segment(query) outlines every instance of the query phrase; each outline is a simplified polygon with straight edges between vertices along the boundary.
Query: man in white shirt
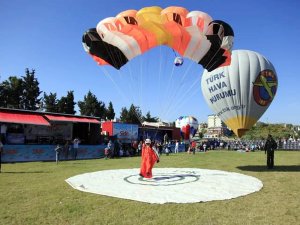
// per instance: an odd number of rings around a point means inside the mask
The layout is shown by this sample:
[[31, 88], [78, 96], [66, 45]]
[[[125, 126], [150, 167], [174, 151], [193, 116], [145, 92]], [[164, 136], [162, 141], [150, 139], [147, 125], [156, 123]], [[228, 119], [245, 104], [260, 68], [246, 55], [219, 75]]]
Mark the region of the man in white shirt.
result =
[[80, 140], [77, 138], [76, 137], [73, 141], [73, 150], [74, 160], [78, 159], [77, 158], [77, 153], [79, 146]]
[[177, 139], [175, 145], [175, 149], [174, 153], [178, 153], [179, 147], [179, 143]]

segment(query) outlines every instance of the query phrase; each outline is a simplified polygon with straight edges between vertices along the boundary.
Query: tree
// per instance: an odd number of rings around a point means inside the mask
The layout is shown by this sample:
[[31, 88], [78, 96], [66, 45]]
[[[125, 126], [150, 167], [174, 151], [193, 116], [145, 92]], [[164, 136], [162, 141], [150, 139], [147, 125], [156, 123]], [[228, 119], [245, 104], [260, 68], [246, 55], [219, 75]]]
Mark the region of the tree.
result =
[[58, 112], [60, 113], [71, 114], [73, 115], [77, 112], [74, 109], [76, 103], [74, 101], [74, 96], [73, 91], [68, 91], [67, 96], [62, 96], [60, 100], [58, 100]]
[[58, 107], [57, 105], [58, 101], [56, 97], [56, 93], [51, 93], [51, 91], [49, 95], [48, 96], [45, 92], [44, 95], [44, 99], [43, 97], [44, 104], [43, 108], [44, 108], [46, 112], [53, 112], [57, 113], [58, 111]]
[[76, 103], [74, 101], [74, 91], [68, 91], [66, 98], [66, 109], [65, 113], [68, 114], [76, 115], [75, 114], [76, 112], [74, 108], [75, 108]]
[[31, 70], [31, 73], [27, 67], [25, 71], [25, 76], [22, 76], [22, 85], [23, 91], [21, 99], [21, 104], [23, 109], [30, 110], [34, 110], [38, 109], [41, 101], [41, 98], [38, 98], [42, 92], [40, 91], [39, 87], [39, 83], [37, 79], [35, 77], [35, 70]]
[[120, 114], [120, 118], [121, 122], [127, 122], [128, 116], [128, 111], [126, 107], [122, 107], [121, 110]]
[[78, 107], [79, 105], [81, 115], [92, 116], [99, 117], [103, 119], [104, 119], [105, 115], [105, 104], [97, 99], [97, 97], [89, 91], [84, 97], [84, 100], [78, 102]]
[[0, 107], [7, 107], [9, 92], [9, 85], [7, 83], [3, 82], [0, 85]]
[[57, 103], [58, 113], [66, 113], [67, 109], [67, 98], [64, 96], [62, 96], [58, 101]]
[[75, 104], [74, 99], [73, 91], [68, 91], [67, 96], [63, 96], [58, 100], [56, 96], [57, 96], [56, 93], [50, 93], [48, 96], [45, 92], [44, 95], [44, 108], [46, 112], [52, 112], [61, 113], [70, 114], [74, 115], [76, 112], [74, 109]]
[[21, 105], [21, 99], [23, 92], [22, 83], [22, 79], [18, 78], [15, 76], [11, 76], [8, 78], [9, 79], [2, 82], [0, 92], [0, 103], [1, 107], [14, 108], [18, 109], [22, 108]]
[[273, 134], [272, 135], [275, 139], [284, 138], [288, 138], [293, 135], [293, 130], [288, 126], [281, 124], [271, 124], [261, 123], [262, 122], [258, 123], [249, 130], [242, 138], [245, 139], [253, 140], [254, 139], [263, 139], [267, 137], [268, 135], [269, 134]]
[[134, 106], [132, 103], [131, 105], [128, 112], [127, 121], [125, 122], [136, 124], [141, 124], [142, 122], [142, 115], [141, 111], [138, 106]]
[[115, 114], [112, 102], [110, 101], [108, 106], [106, 110], [106, 118], [109, 120], [113, 120], [115, 118]]
[[123, 122], [137, 124], [141, 124], [143, 119], [143, 117], [140, 108], [138, 106], [134, 106], [132, 103], [128, 111], [126, 107], [123, 107], [121, 110], [120, 116], [120, 120]]
[[158, 118], [156, 117], [152, 117], [150, 113], [150, 111], [148, 111], [145, 117], [143, 115], [143, 120], [149, 122], [158, 122]]

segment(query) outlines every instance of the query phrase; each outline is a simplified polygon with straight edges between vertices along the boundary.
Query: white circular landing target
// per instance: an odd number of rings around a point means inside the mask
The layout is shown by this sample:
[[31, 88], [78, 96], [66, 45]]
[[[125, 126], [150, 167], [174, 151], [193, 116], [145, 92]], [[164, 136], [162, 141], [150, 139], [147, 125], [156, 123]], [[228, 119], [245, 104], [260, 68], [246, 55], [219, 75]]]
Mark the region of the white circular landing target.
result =
[[139, 176], [139, 169], [134, 169], [129, 169], [107, 170], [82, 174], [71, 177], [66, 180], [72, 187], [81, 191], [143, 202], [160, 204], [169, 203], [186, 203], [205, 202], [209, 201], [230, 199], [249, 194], [260, 190], [263, 186], [262, 182], [257, 178], [237, 173], [215, 170], [191, 168], [153, 168], [153, 178], [147, 179]]

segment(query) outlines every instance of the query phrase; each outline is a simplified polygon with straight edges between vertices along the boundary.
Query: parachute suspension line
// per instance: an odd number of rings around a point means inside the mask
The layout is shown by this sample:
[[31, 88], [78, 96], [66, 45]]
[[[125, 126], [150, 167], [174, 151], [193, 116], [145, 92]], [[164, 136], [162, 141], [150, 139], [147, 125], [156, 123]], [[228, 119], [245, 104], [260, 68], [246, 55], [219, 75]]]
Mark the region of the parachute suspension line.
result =
[[[215, 56], [217, 55], [221, 48], [221, 45], [220, 47], [213, 56], [210, 60], [208, 64], [209, 66]], [[207, 69], [209, 70], [215, 65], [213, 64]]]
[[[140, 124], [144, 123], [143, 122], [143, 118], [141, 116], [143, 115], [139, 115], [136, 110], [136, 107], [140, 107], [140, 103], [139, 105], [136, 101], [135, 95], [136, 97], [135, 89], [133, 74], [131, 68], [131, 64], [129, 63], [128, 65], [130, 77], [131, 77], [131, 81], [129, 86], [130, 90], [134, 92], [134, 93], [131, 94], [131, 104], [133, 104], [134, 108], [134, 113], [137, 119], [139, 120]], [[125, 81], [121, 83], [125, 84], [123, 83], [129, 83]]]
[[131, 94], [132, 100], [133, 103], [137, 101], [136, 96], [136, 94], [134, 93], [136, 89], [134, 83], [135, 85], [133, 75], [131, 67], [131, 64], [128, 65], [128, 66], [130, 78], [130, 87], [131, 93], [132, 91], [134, 92], [132, 93]]
[[[112, 77], [111, 75], [105, 68], [101, 67], [101, 68], [103, 72], [112, 82], [116, 88], [119, 93], [125, 101], [126, 103], [126, 101], [129, 102], [129, 100], [122, 90]], [[142, 118], [139, 117], [135, 110], [134, 111], [134, 112], [137, 118], [142, 125]]]
[[[161, 81], [162, 69], [163, 61], [162, 46], [159, 46], [159, 51], [160, 57], [159, 64], [158, 81], [158, 89], [160, 92], [161, 88]], [[159, 109], [163, 108], [162, 107], [162, 102], [160, 100], [160, 95], [157, 95], [157, 101], [159, 104]], [[154, 139], [156, 139], [158, 133], [159, 125], [158, 123], [158, 126], [155, 130], [156, 130], [156, 131], [154, 135]], [[158, 118], [160, 120], [157, 122], [160, 122], [161, 121], [160, 114]]]
[[[168, 96], [168, 95], [171, 85], [172, 80], [173, 82], [173, 76], [175, 67], [173, 63], [172, 70], [170, 77], [168, 81], [168, 85], [166, 91], [163, 97], [163, 103], [165, 103], [168, 99], [167, 100]], [[159, 117], [161, 118], [165, 113], [166, 109], [166, 106], [165, 108], [166, 104], [163, 105], [165, 106], [160, 109]]]
[[[194, 92], [190, 95], [186, 98], [189, 99], [190, 99], [194, 97], [200, 90], [201, 89], [196, 88]], [[176, 106], [174, 109], [175, 110], [177, 110], [183, 107], [184, 105], [184, 103], [185, 105], [187, 101], [181, 101], [181, 103], [177, 105]]]
[[[186, 99], [188, 99], [192, 96], [190, 95], [187, 97], [186, 97], [189, 92], [190, 94], [191, 89], [192, 91], [193, 89], [197, 84], [199, 81], [197, 78], [190, 87], [181, 97], [177, 102], [179, 103], [175, 105], [174, 106], [173, 108], [175, 109], [173, 110], [174, 112], [176, 108], [177, 111], [179, 109], [179, 105], [180, 106], [188, 100]], [[196, 88], [196, 92], [194, 93], [196, 93], [201, 89]]]
[[143, 109], [143, 61], [141, 56], [140, 58], [140, 67], [139, 78], [140, 76], [139, 83], [139, 101], [141, 109]]
[[[116, 81], [111, 77], [114, 77], [109, 75], [110, 80], [111, 80], [124, 100], [130, 104], [130, 100], [126, 94], [122, 90]], [[111, 58], [112, 58], [114, 63], [118, 63], [116, 64], [121, 65], [122, 60], [120, 55], [118, 54], [114, 55], [114, 53], [110, 49], [106, 47], [107, 50]], [[121, 85], [128, 85], [130, 90], [134, 90], [134, 88], [132, 88], [133, 82], [129, 82], [129, 86], [128, 83], [123, 81]], [[124, 75], [121, 71], [120, 69], [116, 70], [118, 71], [119, 77], [123, 79]], [[133, 80], [132, 73], [130, 65], [129, 66], [129, 72], [131, 80], [131, 81]], [[139, 120], [141, 124], [143, 122], [136, 112], [135, 110], [134, 112], [138, 120]], [[128, 95], [131, 96], [131, 102], [134, 103], [134, 95]], [[111, 57], [112, 56], [118, 56], [116, 57]]]
[[170, 102], [171, 109], [172, 107], [174, 108], [177, 104], [178, 106], [178, 100], [177, 95], [179, 94], [183, 96], [184, 96], [189, 92], [186, 90], [183, 92], [182, 88], [184, 87], [184, 81], [193, 64], [194, 63], [190, 62], [189, 66], [186, 70], [180, 81], [175, 89], [174, 94], [171, 98], [172, 100], [172, 102]]
[[[106, 47], [107, 51], [115, 64], [121, 65], [121, 56], [118, 54], [114, 55], [114, 54], [111, 49]], [[124, 92], [113, 78], [113, 76], [112, 76], [106, 71], [109, 75], [109, 77], [112, 81], [115, 86], [120, 94], [122, 95], [123, 99], [126, 99], [129, 103], [129, 100], [126, 94], [124, 94]], [[123, 79], [123, 74], [122, 74], [120, 69], [117, 69], [119, 77]], [[122, 85], [127, 84], [129, 83], [127, 82], [122, 82]], [[111, 57], [113, 56], [118, 56], [116, 57]], [[130, 84], [131, 86], [131, 81]]]
[[[175, 67], [174, 62], [173, 64], [171, 76], [170, 80], [169, 78], [169, 83], [167, 91], [167, 95], [166, 96], [167, 98], [171, 96], [172, 94], [172, 90], [171, 89], [171, 94], [169, 95], [168, 96], [168, 92], [172, 84], [173, 80], [173, 76]], [[161, 116], [166, 116], [169, 115], [165, 112], [168, 112], [170, 107], [171, 107], [171, 104], [172, 98], [169, 98], [169, 101], [167, 107], [164, 107], [164, 110], [161, 114]], [[178, 57], [176, 52], [172, 47], [173, 54], [174, 53], [176, 59]], [[178, 89], [173, 89], [173, 93], [178, 93], [177, 90]], [[179, 43], [178, 49], [180, 49], [182, 42], [180, 42], [180, 45]], [[186, 76], [187, 72], [186, 72], [184, 77]], [[190, 69], [190, 67], [187, 68]]]
[[[112, 77], [106, 69], [104, 73], [105, 73], [109, 78], [113, 83], [119, 93], [122, 97], [124, 102], [130, 102], [130, 101], [126, 94], [124, 94], [124, 92], [113, 78], [113, 75]], [[121, 57], [118, 53], [116, 56], [118, 57], [111, 57], [114, 56], [114, 55], [111, 49], [110, 49], [105, 46], [106, 49], [109, 55], [113, 60], [114, 64], [115, 63], [117, 62], [120, 66], [121, 62]], [[142, 120], [136, 112], [135, 110], [134, 112], [138, 120], [142, 123]], [[119, 76], [123, 78], [124, 77], [123, 74], [122, 75], [119, 69], [118, 72]], [[122, 85], [124, 85], [124, 83], [129, 83], [127, 82], [122, 82]], [[131, 74], [131, 70], [130, 68], [130, 72]], [[132, 83], [130, 82], [131, 84], [129, 85], [132, 85]], [[103, 67], [100, 68], [104, 69]]]
[[[166, 114], [164, 115], [168, 115], [169, 112], [171, 108], [175, 108], [173, 107], [178, 104], [178, 100], [177, 95], [181, 95], [182, 93], [182, 88], [184, 87], [184, 83], [186, 76], [187, 78], [188, 73], [190, 70], [193, 64], [193, 62], [190, 62], [189, 65], [185, 71], [179, 82], [178, 82], [176, 87], [173, 89], [173, 93], [170, 96], [167, 109], [169, 109], [165, 112]], [[186, 91], [182, 94], [184, 95], [188, 92]]]
[[[139, 115], [136, 110], [136, 107], [140, 107], [138, 108], [142, 109], [142, 99], [143, 101], [142, 92], [142, 87], [143, 87], [142, 83], [143, 71], [142, 61], [140, 58], [140, 67], [136, 74], [138, 74], [138, 76], [134, 76], [134, 74], [132, 71], [131, 64], [129, 63], [128, 65], [130, 77], [131, 82], [130, 83], [130, 90], [134, 92], [131, 95], [131, 104], [133, 104], [134, 108], [134, 114], [141, 124], [143, 123], [143, 119], [141, 116], [143, 115]], [[124, 83], [129, 83], [125, 81], [121, 83], [124, 85]], [[129, 103], [129, 99], [127, 97], [127, 99]]]
[[172, 49], [176, 59], [177, 56], [178, 58], [177, 54], [173, 48]]
[[[159, 68], [158, 79], [158, 90], [161, 90], [161, 80], [162, 66], [162, 62], [163, 64], [162, 60], [163, 56], [162, 58], [162, 46], [159, 46], [160, 52]], [[161, 102], [159, 97], [161, 96], [157, 95], [157, 101], [159, 104], [159, 106], [160, 110], [162, 106], [162, 102]], [[161, 119], [160, 117], [159, 120]]]
[[[160, 47], [164, 50], [161, 53], [161, 60], [162, 58], [161, 64], [162, 68], [161, 73], [161, 85], [159, 90], [161, 94], [159, 100], [160, 104], [159, 117], [161, 114], [161, 110], [163, 109], [164, 105], [164, 99], [166, 96], [166, 91], [167, 83], [170, 84], [170, 83], [166, 81], [168, 77], [169, 68], [168, 64], [169, 55], [168, 54], [168, 48], [164, 48], [164, 46], [162, 46]], [[170, 82], [170, 79], [169, 80]]]
[[[108, 53], [108, 54], [112, 60], [115, 65], [116, 63], [116, 61], [114, 57], [113, 58], [114, 55], [111, 49], [109, 48], [105, 45], [104, 46], [105, 48]], [[119, 59], [119, 63], [121, 61], [120, 58]], [[121, 56], [118, 55], [119, 58]]]
[[104, 67], [100, 67], [103, 72], [105, 75], [105, 76], [109, 78], [114, 85], [117, 90], [124, 100], [127, 100], [127, 98], [124, 94], [120, 87], [119, 86], [112, 77], [112, 76]]

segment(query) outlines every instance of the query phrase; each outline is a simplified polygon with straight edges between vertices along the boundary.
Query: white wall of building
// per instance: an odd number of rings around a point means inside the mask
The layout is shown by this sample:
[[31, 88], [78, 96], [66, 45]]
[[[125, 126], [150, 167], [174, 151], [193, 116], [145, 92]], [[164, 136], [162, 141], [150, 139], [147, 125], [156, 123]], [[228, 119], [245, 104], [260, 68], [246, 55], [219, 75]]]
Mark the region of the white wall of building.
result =
[[226, 126], [218, 116], [214, 115], [209, 115], [208, 118], [208, 128], [224, 127], [226, 127]]

